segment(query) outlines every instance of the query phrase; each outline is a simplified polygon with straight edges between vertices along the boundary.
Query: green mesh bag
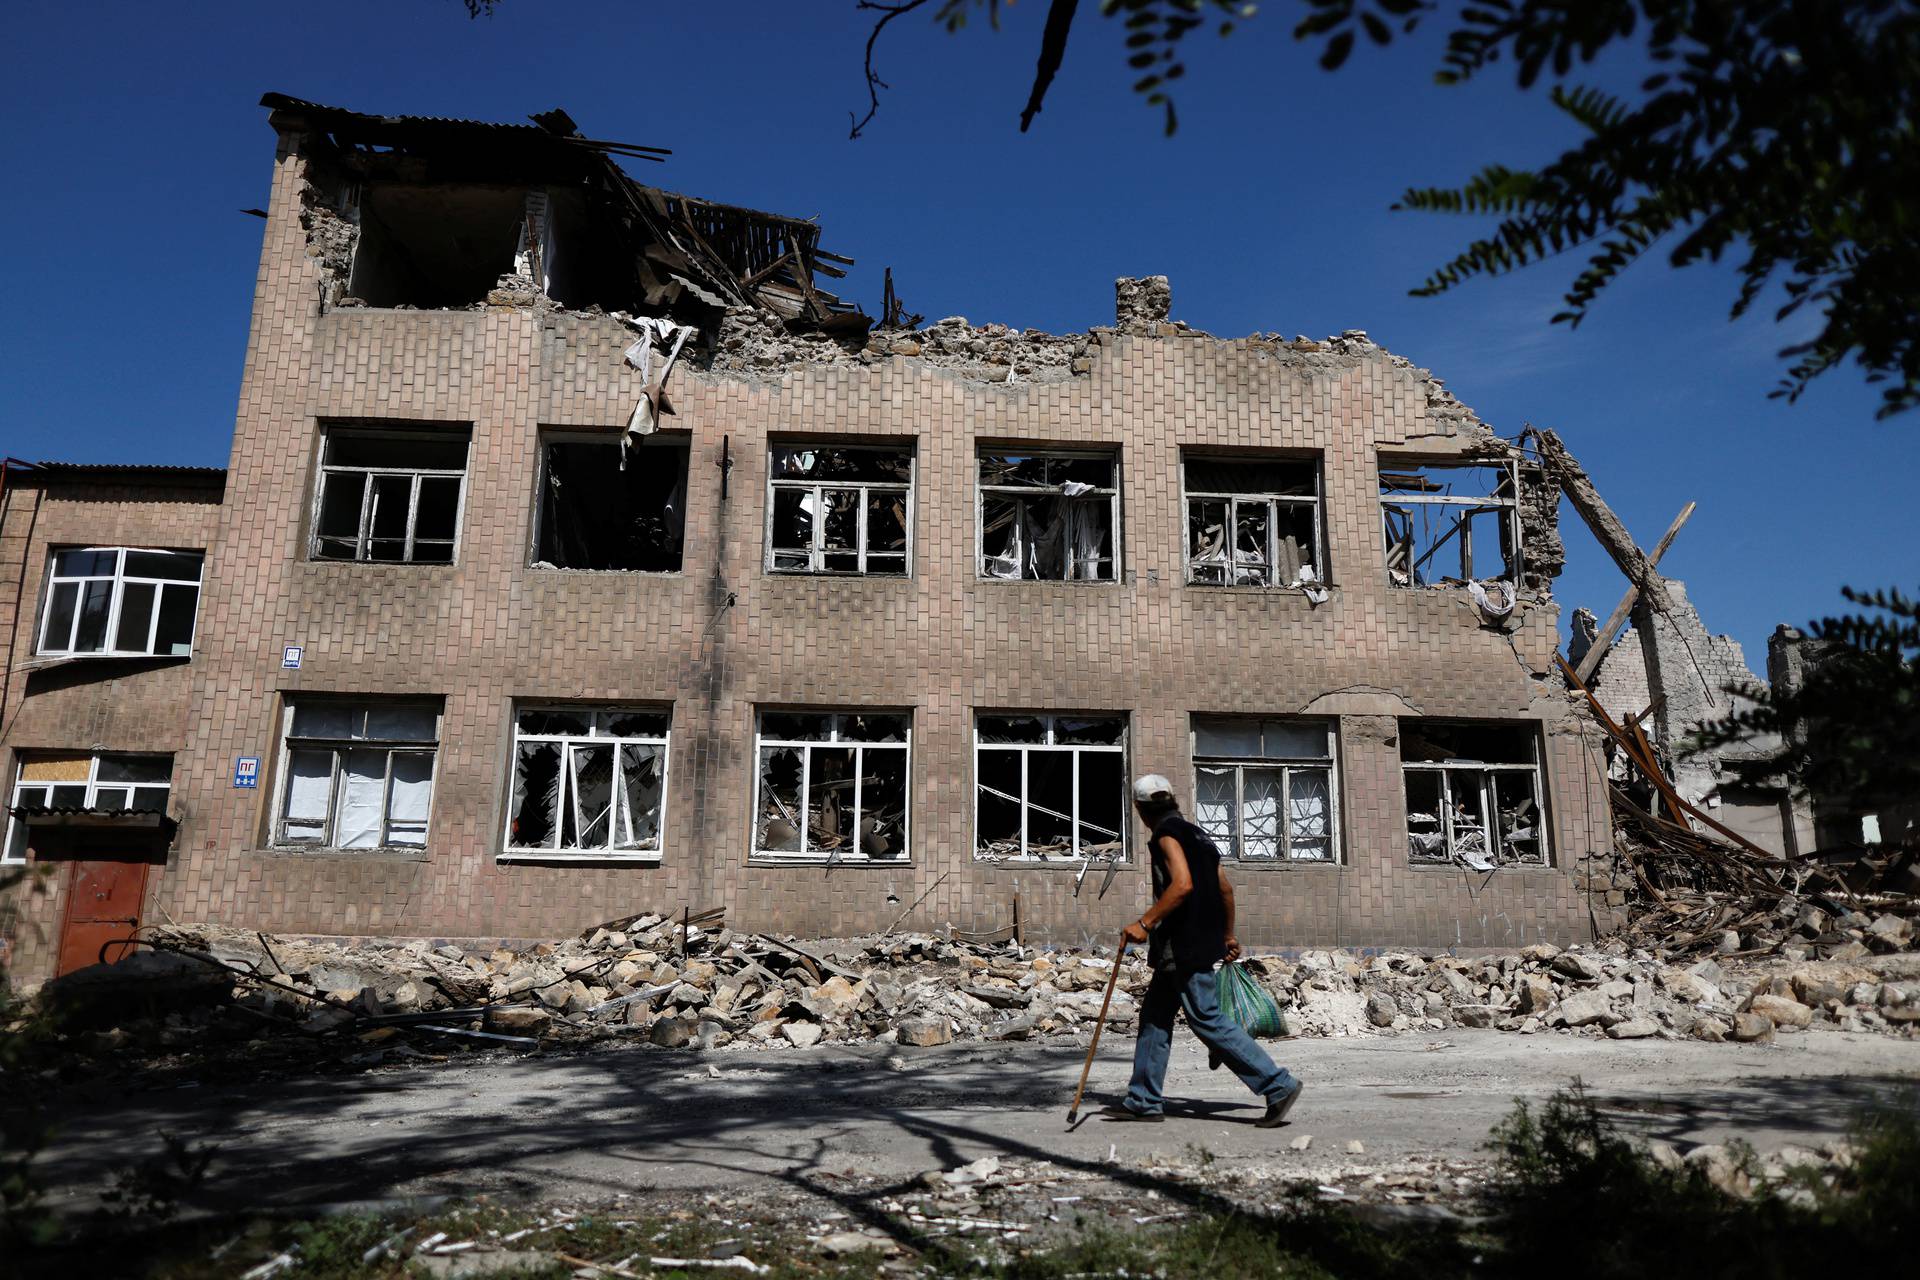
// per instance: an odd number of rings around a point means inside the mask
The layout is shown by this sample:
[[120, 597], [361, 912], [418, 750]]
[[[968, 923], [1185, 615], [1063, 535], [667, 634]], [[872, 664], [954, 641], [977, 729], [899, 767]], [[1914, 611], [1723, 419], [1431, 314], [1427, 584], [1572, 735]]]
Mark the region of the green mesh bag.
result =
[[1274, 997], [1239, 961], [1222, 965], [1216, 978], [1219, 1003], [1225, 1015], [1256, 1039], [1285, 1037], [1288, 1033], [1285, 1019]]

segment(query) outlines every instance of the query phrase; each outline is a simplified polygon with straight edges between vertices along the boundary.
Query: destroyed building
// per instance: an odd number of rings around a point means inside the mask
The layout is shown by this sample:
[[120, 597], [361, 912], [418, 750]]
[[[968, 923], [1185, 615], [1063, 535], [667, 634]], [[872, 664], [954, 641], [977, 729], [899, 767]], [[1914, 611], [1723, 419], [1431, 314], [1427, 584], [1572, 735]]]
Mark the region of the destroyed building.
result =
[[878, 323], [827, 288], [846, 271], [812, 222], [674, 194], [628, 176], [661, 152], [589, 139], [558, 110], [523, 125], [362, 114], [269, 94], [277, 148], [229, 467], [223, 472], [46, 466], [8, 471], [0, 543], [14, 580], [0, 760], [10, 786], [6, 858], [36, 874], [7, 900], [15, 970], [30, 979], [98, 953], [88, 921], [222, 923], [285, 934], [532, 938], [641, 910], [724, 908], [733, 925], [841, 937], [907, 925], [1044, 941], [1107, 936], [1139, 912], [1146, 884], [1142, 834], [1126, 803], [1130, 773], [1169, 774], [1231, 860], [1246, 944], [1497, 946], [1588, 937], [1585, 860], [1611, 843], [1604, 763], [1588, 713], [1556, 673], [1559, 493], [1530, 451], [1497, 435], [1430, 375], [1365, 337], [1220, 339], [1173, 320], [1164, 279], [1121, 280], [1115, 322], [1075, 336], [907, 316], [891, 295]]

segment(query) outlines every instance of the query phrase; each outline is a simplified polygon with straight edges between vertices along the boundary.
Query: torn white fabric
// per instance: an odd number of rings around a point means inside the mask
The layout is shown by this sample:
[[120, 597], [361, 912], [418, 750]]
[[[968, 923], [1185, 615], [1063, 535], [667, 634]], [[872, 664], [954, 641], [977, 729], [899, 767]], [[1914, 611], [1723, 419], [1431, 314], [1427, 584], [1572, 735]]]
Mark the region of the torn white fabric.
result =
[[1078, 481], [1067, 481], [1062, 484], [1062, 489], [1065, 495], [1070, 498], [1077, 498], [1093, 491], [1094, 486]]
[[[624, 351], [624, 362], [640, 371], [643, 383], [642, 392], [630, 416], [623, 442], [621, 468], [625, 465], [625, 443], [632, 438], [650, 435], [657, 430], [659, 416], [672, 411], [665, 398], [665, 383], [686, 340], [696, 330], [661, 317], [636, 317], [617, 312], [619, 319], [642, 335]], [[663, 358], [656, 360], [656, 346], [665, 348]]]
[[[1517, 596], [1511, 583], [1496, 579], [1487, 584], [1477, 581], [1470, 581], [1467, 585], [1474, 602], [1484, 618], [1490, 621], [1506, 618], [1512, 614], [1517, 601]], [[1498, 602], [1493, 598], [1496, 592], [1499, 596]], [[1494, 588], [1493, 592], [1489, 592], [1488, 585]]]
[[1330, 597], [1330, 592], [1318, 584], [1317, 573], [1314, 565], [1301, 565], [1296, 581], [1312, 604], [1316, 606], [1325, 603]]

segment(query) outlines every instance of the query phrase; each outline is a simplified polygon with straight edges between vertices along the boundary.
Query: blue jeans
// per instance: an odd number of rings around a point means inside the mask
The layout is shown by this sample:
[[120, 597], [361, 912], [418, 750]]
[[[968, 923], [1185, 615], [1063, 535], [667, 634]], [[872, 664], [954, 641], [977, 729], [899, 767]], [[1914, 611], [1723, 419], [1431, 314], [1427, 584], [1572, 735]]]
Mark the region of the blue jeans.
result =
[[1244, 1029], [1223, 1014], [1218, 1003], [1215, 972], [1208, 970], [1186, 973], [1156, 970], [1143, 1001], [1133, 1074], [1124, 1106], [1138, 1113], [1157, 1114], [1163, 1111], [1162, 1088], [1168, 1063], [1176, 1012], [1184, 1006], [1190, 1028], [1248, 1088], [1271, 1103], [1283, 1099], [1298, 1083], [1289, 1071], [1275, 1065]]

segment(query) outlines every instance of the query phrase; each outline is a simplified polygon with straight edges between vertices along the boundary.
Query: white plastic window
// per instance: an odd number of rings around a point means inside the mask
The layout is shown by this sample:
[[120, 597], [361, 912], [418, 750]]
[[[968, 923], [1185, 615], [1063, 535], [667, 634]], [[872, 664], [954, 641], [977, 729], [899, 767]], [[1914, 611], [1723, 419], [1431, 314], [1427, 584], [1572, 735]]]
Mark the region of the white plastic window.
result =
[[275, 828], [275, 844], [351, 850], [423, 848], [428, 830], [440, 717], [437, 706], [417, 703], [358, 703], [301, 700], [288, 709], [282, 756], [280, 803]]
[[506, 854], [542, 858], [625, 858], [657, 860], [663, 848], [663, 817], [668, 773], [670, 713], [659, 708], [524, 707], [516, 717], [513, 783], [504, 842]]
[[911, 717], [905, 713], [873, 712], [828, 713], [766, 710], [759, 713], [756, 752], [758, 765], [752, 857], [761, 860], [811, 862], [900, 862], [908, 857]]
[[310, 556], [315, 560], [439, 564], [453, 562], [459, 534], [469, 446], [467, 434], [334, 427], [327, 429], [316, 490]]
[[1183, 477], [1187, 506], [1187, 582], [1194, 585], [1270, 587], [1298, 587], [1323, 581], [1318, 465], [1313, 461], [1263, 458], [1190, 457], [1183, 460]]
[[982, 578], [1069, 581], [1117, 581], [1120, 565], [1118, 552], [1120, 520], [1117, 456], [1111, 453], [993, 451], [978, 455], [977, 514], [978, 572]]
[[774, 444], [770, 451], [768, 509], [767, 568], [773, 572], [897, 576], [910, 574], [914, 456], [910, 447], [797, 444]]
[[1536, 733], [1527, 727], [1402, 720], [1400, 733], [1407, 815], [1409, 858], [1414, 864], [1456, 864], [1484, 872], [1508, 865], [1545, 866], [1548, 856]]
[[[18, 760], [10, 808], [71, 808], [110, 812], [137, 811], [165, 812], [170, 791], [171, 757], [71, 753], [28, 756]], [[25, 821], [10, 814], [0, 862], [15, 863], [25, 861], [28, 833]]]
[[976, 717], [975, 773], [976, 785], [976, 860], [1045, 862], [1125, 859], [1128, 812], [1126, 773], [1126, 718], [1112, 715], [983, 714]]
[[1245, 862], [1326, 864], [1337, 860], [1339, 844], [1336, 764], [1332, 744], [1332, 727], [1325, 722], [1196, 717], [1192, 728], [1196, 789], [1193, 820], [1213, 837], [1224, 856]]
[[204, 556], [202, 552], [96, 547], [54, 551], [38, 650], [41, 655], [187, 656], [191, 651]]

